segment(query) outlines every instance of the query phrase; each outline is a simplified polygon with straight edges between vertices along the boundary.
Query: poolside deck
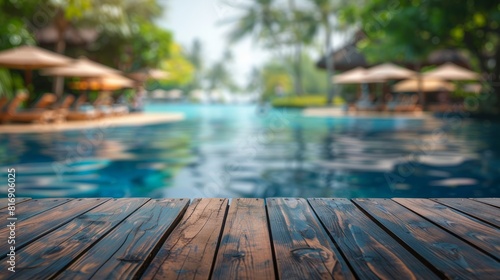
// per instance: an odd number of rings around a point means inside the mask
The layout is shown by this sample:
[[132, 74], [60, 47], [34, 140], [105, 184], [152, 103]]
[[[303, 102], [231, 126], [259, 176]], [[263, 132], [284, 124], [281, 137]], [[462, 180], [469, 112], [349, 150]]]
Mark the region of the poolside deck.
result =
[[121, 127], [151, 125], [174, 122], [181, 121], [184, 119], [184, 115], [180, 113], [131, 113], [123, 116], [116, 116], [93, 120], [71, 121], [67, 121], [60, 123], [36, 124], [37, 123], [27, 124], [19, 124], [15, 123], [9, 124], [0, 124], [0, 133], [11, 133], [15, 134], [24, 133], [43, 133], [74, 130], [93, 129], [105, 129], [111, 127]]
[[7, 271], [6, 255], [11, 245], [7, 244], [9, 216], [6, 199], [0, 199], [0, 211], [3, 218], [0, 234], [3, 269], [0, 279], [190, 279], [390, 279], [496, 279], [500, 274], [500, 198], [473, 199], [305, 199], [287, 198], [251, 199], [160, 199], [135, 198], [115, 199], [60, 199], [18, 199], [15, 211], [16, 222], [15, 237], [16, 256], [15, 273]]

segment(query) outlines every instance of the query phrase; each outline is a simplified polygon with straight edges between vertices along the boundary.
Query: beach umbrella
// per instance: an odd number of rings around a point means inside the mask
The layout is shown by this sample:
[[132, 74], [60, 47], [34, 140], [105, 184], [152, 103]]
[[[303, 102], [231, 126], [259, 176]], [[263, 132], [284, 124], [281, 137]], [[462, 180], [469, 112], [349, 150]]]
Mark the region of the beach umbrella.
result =
[[115, 74], [110, 74], [98, 78], [94, 78], [88, 79], [84, 81], [74, 82], [70, 84], [71, 88], [79, 90], [95, 90], [112, 91], [124, 88], [131, 88], [135, 86], [135, 82], [132, 80], [121, 75]]
[[10, 49], [0, 52], [0, 67], [25, 70], [25, 84], [30, 86], [32, 78], [32, 70], [35, 69], [65, 65], [71, 62], [71, 59], [67, 57], [41, 48], [34, 46], [21, 46], [16, 48]]
[[423, 72], [423, 76], [427, 78], [431, 78], [447, 80], [479, 80], [481, 76], [477, 73], [456, 65], [452, 63], [445, 63], [437, 68], [428, 72], [424, 73]]
[[395, 80], [406, 79], [414, 77], [419, 73], [391, 63], [384, 63], [367, 69], [367, 73], [366, 78], [373, 80]]
[[96, 62], [90, 60], [84, 57], [80, 57], [79, 59], [73, 60], [73, 62], [64, 66], [59, 67], [55, 67], [42, 70], [41, 74], [49, 76], [75, 77], [90, 78], [96, 78], [109, 75], [118, 75], [121, 73], [120, 71]]
[[368, 71], [365, 68], [359, 67], [354, 68], [354, 69], [344, 72], [333, 77], [333, 83], [340, 84], [351, 84], [368, 83], [372, 83], [383, 82], [383, 80], [378, 79], [380, 80], [369, 79], [368, 75]]
[[420, 86], [418, 79], [410, 79], [398, 82], [393, 87], [393, 91], [398, 92], [416, 92], [420, 90], [424, 92], [448, 91], [455, 90], [455, 86], [451, 83], [437, 79], [433, 79], [425, 78], [421, 80]]
[[165, 79], [169, 77], [169, 73], [165, 71], [158, 69], [153, 69], [147, 68], [149, 69], [144, 69], [128, 74], [128, 76], [135, 80], [142, 82], [143, 82], [149, 79], [160, 80]]

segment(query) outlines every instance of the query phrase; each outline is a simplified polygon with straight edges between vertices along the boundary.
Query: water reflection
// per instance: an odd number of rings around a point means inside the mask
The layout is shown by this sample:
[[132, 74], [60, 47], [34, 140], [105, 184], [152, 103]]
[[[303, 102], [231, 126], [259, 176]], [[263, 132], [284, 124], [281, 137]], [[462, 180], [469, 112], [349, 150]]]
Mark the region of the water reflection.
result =
[[228, 107], [224, 106], [151, 105], [149, 111], [182, 111], [188, 116], [187, 120], [178, 123], [139, 127], [122, 128], [103, 127], [91, 130], [19, 135], [10, 134], [0, 135], [0, 159], [5, 173], [6, 167], [15, 166], [18, 172], [18, 195], [34, 197], [120, 197], [124, 196], [157, 197], [255, 197], [286, 196], [319, 197], [466, 197], [498, 196], [500, 179], [499, 141], [500, 125], [467, 120], [450, 123], [446, 120], [431, 119], [351, 118], [305, 118], [297, 111], [272, 110], [265, 114], [260, 114], [251, 106]]

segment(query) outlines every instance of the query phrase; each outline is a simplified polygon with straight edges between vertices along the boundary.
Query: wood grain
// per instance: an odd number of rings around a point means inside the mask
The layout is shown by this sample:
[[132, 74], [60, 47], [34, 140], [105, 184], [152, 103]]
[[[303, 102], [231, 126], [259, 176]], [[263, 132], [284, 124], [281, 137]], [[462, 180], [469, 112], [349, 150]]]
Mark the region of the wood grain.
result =
[[406, 207], [454, 234], [459, 236], [463, 239], [486, 252], [496, 259], [498, 262], [500, 259], [500, 230], [491, 227], [481, 222], [480, 221], [441, 204], [427, 199], [393, 199], [398, 203]]
[[[38, 215], [25, 220], [18, 223], [16, 229], [16, 246], [17, 250], [48, 233], [55, 230], [59, 227], [84, 213], [89, 211], [108, 200], [107, 198], [97, 198], [93, 199], [76, 199], [53, 208], [43, 213], [43, 215]], [[6, 252], [10, 245], [5, 242], [0, 242], [0, 252]], [[7, 227], [0, 230], [0, 238], [6, 238], [9, 230]], [[0, 258], [6, 257], [5, 255], [1, 255]]]
[[326, 228], [340, 248], [351, 265], [358, 278], [365, 279], [438, 279], [440, 278], [396, 241], [367, 216], [350, 201], [346, 199], [309, 199], [309, 202]]
[[[53, 208], [68, 202], [73, 199], [60, 198], [56, 199], [49, 198], [47, 199], [38, 199], [26, 200], [23, 204], [16, 205], [15, 216], [17, 218], [17, 222], [27, 219], [49, 210]], [[0, 217], [9, 217], [9, 212], [8, 208], [0, 209]], [[10, 222], [6, 219], [2, 219], [0, 223], [2, 229]]]
[[293, 198], [269, 198], [266, 200], [277, 267], [277, 272], [280, 279], [355, 279], [347, 264], [312, 211], [306, 200]]
[[445, 277], [453, 279], [486, 279], [500, 272], [500, 267], [497, 261], [465, 242], [448, 233], [444, 230], [397, 203], [388, 199], [355, 199], [354, 201], [374, 218], [401, 240], [405, 244], [418, 254], [442, 273]]
[[[8, 206], [9, 201], [8, 198], [0, 198], [0, 209], [7, 208]], [[15, 203], [17, 207], [17, 204], [20, 204], [27, 201], [31, 199], [32, 198], [16, 198]]]
[[270, 236], [267, 220], [267, 216], [263, 199], [241, 199], [239, 198], [232, 201], [225, 224], [212, 277], [214, 279], [254, 279], [258, 280], [263, 279], [275, 279], [275, 275]]
[[474, 198], [474, 200], [487, 204], [500, 208], [500, 198]]
[[178, 222], [187, 208], [189, 201], [188, 199], [156, 199], [149, 201], [132, 214], [105, 236], [89, 250], [81, 256], [70, 266], [56, 277], [58, 279], [133, 279], [137, 277], [143, 267], [148, 265], [151, 259], [157, 251], [162, 243]]
[[30, 244], [18, 252], [18, 257], [23, 261], [19, 263], [16, 274], [12, 275], [11, 279], [48, 279], [54, 276], [90, 247], [98, 240], [106, 234], [127, 217], [145, 203], [149, 199], [112, 199], [102, 204], [90, 211], [74, 219], [57, 230], [46, 235]]
[[214, 262], [223, 224], [227, 209], [228, 199], [195, 199], [189, 207], [180, 223], [168, 238], [143, 275], [141, 279], [209, 279], [211, 270]]
[[500, 209], [493, 206], [469, 199], [451, 198], [444, 198], [440, 199], [433, 199], [442, 204], [453, 208], [465, 213], [470, 216], [471, 216], [500, 228]]

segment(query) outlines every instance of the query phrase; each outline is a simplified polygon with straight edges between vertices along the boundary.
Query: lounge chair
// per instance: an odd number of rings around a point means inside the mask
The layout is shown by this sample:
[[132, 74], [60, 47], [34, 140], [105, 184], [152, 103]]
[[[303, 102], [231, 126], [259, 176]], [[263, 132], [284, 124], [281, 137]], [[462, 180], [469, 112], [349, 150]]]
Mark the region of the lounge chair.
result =
[[5, 105], [3, 109], [0, 113], [0, 122], [3, 123], [7, 122], [11, 119], [10, 118], [16, 111], [21, 104], [21, 103], [27, 99], [27, 94], [25, 93], [18, 93], [12, 100]]
[[65, 116], [66, 120], [92, 120], [97, 119], [100, 115], [100, 113], [91, 106], [89, 105], [85, 105], [86, 100], [86, 96], [85, 94], [81, 94], [74, 102], [72, 107], [74, 107], [66, 112]]
[[55, 106], [54, 111], [55, 116], [54, 117], [54, 122], [63, 122], [66, 118], [71, 106], [74, 102], [76, 98], [72, 95], [66, 95], [61, 98], [59, 103]]
[[24, 122], [31, 123], [29, 122], [40, 123], [48, 123], [54, 119], [54, 111], [48, 109], [53, 104], [54, 104], [57, 99], [55, 95], [50, 93], [47, 93], [41, 96], [38, 101], [29, 109], [17, 110], [9, 112], [7, 120], [10, 122]]
[[4, 108], [4, 106], [8, 103], [8, 99], [5, 97], [1, 97], [0, 100], [0, 112], [2, 112]]

